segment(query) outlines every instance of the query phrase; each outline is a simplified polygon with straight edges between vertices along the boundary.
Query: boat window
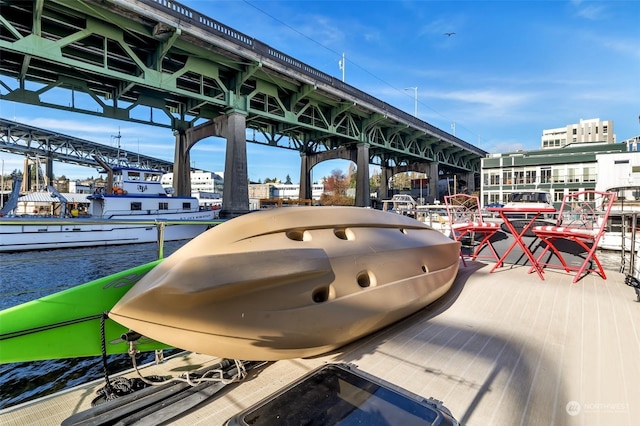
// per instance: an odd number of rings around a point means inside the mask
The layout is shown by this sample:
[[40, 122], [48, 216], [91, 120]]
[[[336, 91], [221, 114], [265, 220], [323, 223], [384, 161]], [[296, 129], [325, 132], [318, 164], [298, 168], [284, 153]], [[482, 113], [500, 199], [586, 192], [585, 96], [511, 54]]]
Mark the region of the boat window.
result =
[[135, 181], [139, 181], [140, 179], [140, 174], [139, 172], [129, 171], [128, 176], [129, 180]]
[[434, 400], [427, 400], [402, 389], [393, 387], [372, 376], [364, 374], [354, 367], [343, 364], [329, 364], [311, 372], [298, 381], [252, 407], [240, 413], [230, 420], [229, 425], [270, 425], [277, 424], [300, 425], [372, 425], [376, 424], [401, 425], [417, 424], [428, 425], [451, 425], [456, 424], [449, 411], [441, 405], [434, 404]]
[[131, 210], [133, 211], [137, 211], [142, 210], [142, 203], [140, 202], [131, 202]]
[[159, 202], [159, 206], [158, 209], [161, 210], [168, 210], [168, 202]]
[[189, 202], [183, 202], [182, 208], [184, 209], [182, 210], [190, 210], [191, 208], [191, 203]]

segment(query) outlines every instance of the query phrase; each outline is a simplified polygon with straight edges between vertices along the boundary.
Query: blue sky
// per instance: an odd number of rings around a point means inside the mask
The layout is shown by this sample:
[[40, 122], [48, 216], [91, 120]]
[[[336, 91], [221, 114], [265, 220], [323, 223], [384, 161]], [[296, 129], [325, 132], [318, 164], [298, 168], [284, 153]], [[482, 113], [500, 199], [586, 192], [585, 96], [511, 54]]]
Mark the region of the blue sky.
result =
[[[181, 0], [184, 4], [321, 70], [339, 78], [343, 75], [338, 64], [344, 52], [346, 59], [346, 82], [410, 113], [414, 113], [414, 90], [409, 88], [418, 87], [418, 117], [444, 130], [457, 136], [491, 153], [539, 148], [543, 129], [554, 128], [592, 118], [613, 121], [618, 142], [640, 134], [640, 1], [607, 1], [337, 1]], [[125, 149], [172, 160], [174, 139], [169, 130], [0, 101], [1, 117], [114, 146], [113, 134], [122, 133], [121, 145]], [[248, 144], [248, 171], [251, 180], [291, 177], [294, 183], [299, 181], [299, 156], [297, 152]], [[192, 165], [211, 171], [224, 171], [224, 140], [210, 138], [200, 142], [192, 149]], [[72, 167], [56, 163], [55, 174], [79, 179], [96, 174], [92, 169]], [[313, 171], [314, 181], [329, 174], [334, 169], [347, 170], [348, 162], [337, 160], [319, 164]], [[21, 167], [21, 159], [1, 152], [5, 172]]]

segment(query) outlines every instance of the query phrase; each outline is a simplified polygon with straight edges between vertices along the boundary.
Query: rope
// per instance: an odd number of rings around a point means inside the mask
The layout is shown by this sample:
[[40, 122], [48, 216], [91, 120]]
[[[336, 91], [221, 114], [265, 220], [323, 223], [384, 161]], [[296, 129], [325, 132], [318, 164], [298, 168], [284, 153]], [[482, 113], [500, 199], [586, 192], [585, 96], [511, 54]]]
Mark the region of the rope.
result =
[[106, 319], [108, 319], [108, 312], [103, 312], [100, 323], [101, 347], [103, 368], [105, 381], [104, 394], [106, 400], [114, 399], [116, 397], [110, 383], [108, 372], [107, 359], [106, 346], [105, 327]]
[[[100, 327], [102, 360], [105, 380], [105, 386], [96, 391], [97, 396], [90, 405], [95, 406], [107, 401], [126, 395], [150, 386], [155, 386], [174, 381], [187, 383], [193, 387], [206, 382], [218, 382], [225, 385], [243, 380], [247, 375], [245, 364], [239, 360], [225, 360], [219, 364], [220, 368], [209, 370], [200, 375], [191, 376], [188, 371], [183, 377], [168, 378], [159, 376], [143, 376], [138, 367], [136, 357], [140, 352], [135, 345], [137, 338], [126, 339], [129, 344], [128, 354], [131, 360], [134, 369], [138, 376], [131, 379], [120, 377], [110, 379], [108, 373], [105, 330], [105, 324], [108, 317], [108, 312], [104, 312], [101, 316]], [[228, 368], [230, 362], [233, 362], [233, 368]]]

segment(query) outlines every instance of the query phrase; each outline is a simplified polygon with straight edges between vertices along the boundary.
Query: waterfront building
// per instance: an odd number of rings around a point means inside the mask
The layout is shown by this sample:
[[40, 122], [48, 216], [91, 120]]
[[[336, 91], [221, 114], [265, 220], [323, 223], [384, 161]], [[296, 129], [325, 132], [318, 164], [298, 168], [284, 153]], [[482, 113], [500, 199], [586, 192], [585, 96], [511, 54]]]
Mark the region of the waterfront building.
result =
[[632, 151], [606, 155], [597, 155], [597, 169], [602, 171], [598, 176], [597, 183], [595, 189], [605, 191], [611, 188], [628, 186], [633, 187], [640, 187], [640, 151], [634, 150]]
[[614, 125], [612, 120], [605, 120], [603, 121], [598, 118], [582, 120], [582, 118], [578, 124], [570, 124], [564, 127], [552, 129], [544, 129], [541, 140], [541, 149], [550, 149], [561, 148], [565, 146], [580, 143], [604, 143], [611, 144], [615, 143]]
[[[199, 193], [213, 193], [222, 194], [224, 182], [220, 173], [213, 173], [200, 170], [190, 172], [191, 184], [191, 190], [194, 197]], [[173, 173], [165, 173], [160, 180], [164, 188], [172, 188], [173, 184]]]
[[519, 191], [542, 191], [549, 192], [556, 207], [560, 205], [565, 194], [573, 192], [596, 189], [596, 182], [602, 177], [614, 174], [619, 166], [615, 161], [625, 161], [620, 158], [612, 157], [608, 161], [606, 156], [623, 154], [639, 156], [640, 152], [628, 153], [626, 144], [596, 143], [571, 144], [561, 148], [525, 151], [489, 155], [482, 159], [481, 202], [483, 206], [492, 203], [506, 203], [511, 193]]
[[636, 136], [621, 142], [627, 145], [627, 149], [631, 152], [640, 151], [640, 135]]
[[[249, 184], [249, 199], [272, 199], [276, 198], [287, 199], [299, 199], [299, 184], [269, 183], [264, 183], [262, 184]], [[324, 185], [316, 183], [312, 185], [312, 200], [319, 200], [324, 190]]]

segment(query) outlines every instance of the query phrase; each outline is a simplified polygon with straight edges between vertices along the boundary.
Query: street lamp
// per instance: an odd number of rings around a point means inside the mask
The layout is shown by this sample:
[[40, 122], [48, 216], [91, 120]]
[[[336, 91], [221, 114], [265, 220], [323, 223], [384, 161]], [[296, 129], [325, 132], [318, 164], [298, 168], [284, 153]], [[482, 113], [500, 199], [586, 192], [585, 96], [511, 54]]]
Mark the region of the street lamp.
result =
[[404, 89], [405, 91], [408, 90], [413, 90], [414, 92], [414, 115], [417, 119], [418, 115], [418, 87], [410, 87]]
[[342, 57], [342, 58], [339, 62], [339, 68], [342, 72], [342, 82], [345, 82], [345, 76], [346, 64], [345, 55], [343, 52]]

